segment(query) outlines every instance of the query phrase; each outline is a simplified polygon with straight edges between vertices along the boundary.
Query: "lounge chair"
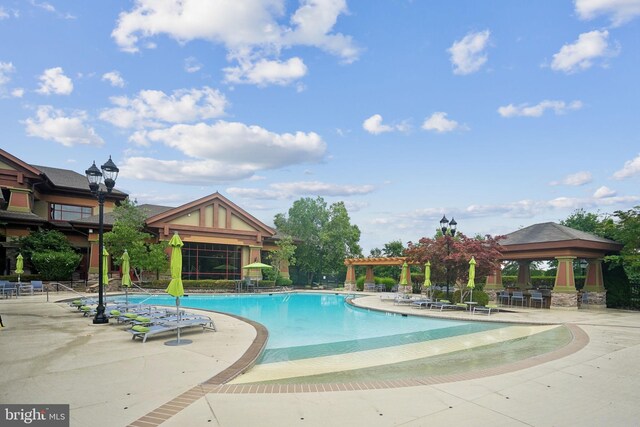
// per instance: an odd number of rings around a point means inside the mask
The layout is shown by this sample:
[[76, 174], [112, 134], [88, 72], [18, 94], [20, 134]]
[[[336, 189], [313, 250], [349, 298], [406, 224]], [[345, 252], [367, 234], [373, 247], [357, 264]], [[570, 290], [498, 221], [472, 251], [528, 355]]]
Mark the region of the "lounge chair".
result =
[[427, 298], [421, 298], [423, 299], [418, 299], [413, 301], [411, 304], [412, 307], [417, 308], [428, 308], [433, 302], [431, 299]]
[[473, 307], [473, 309], [472, 314], [475, 315], [476, 313], [490, 315], [492, 311], [499, 311], [498, 305], [488, 304], [484, 306], [477, 306]]
[[149, 326], [135, 325], [127, 331], [132, 334], [132, 340], [138, 337], [142, 338], [142, 342], [145, 343], [148, 337], [158, 334], [176, 331], [178, 328], [183, 329], [195, 327], [202, 327], [203, 333], [207, 329], [215, 331], [215, 327], [212, 321], [200, 320], [190, 321], [184, 320], [179, 322], [169, 322], [157, 324]]
[[410, 304], [416, 300], [410, 295], [408, 294], [399, 294], [394, 300], [394, 305]]
[[380, 295], [380, 300], [385, 301], [394, 301], [399, 295], [396, 293], [384, 293]]

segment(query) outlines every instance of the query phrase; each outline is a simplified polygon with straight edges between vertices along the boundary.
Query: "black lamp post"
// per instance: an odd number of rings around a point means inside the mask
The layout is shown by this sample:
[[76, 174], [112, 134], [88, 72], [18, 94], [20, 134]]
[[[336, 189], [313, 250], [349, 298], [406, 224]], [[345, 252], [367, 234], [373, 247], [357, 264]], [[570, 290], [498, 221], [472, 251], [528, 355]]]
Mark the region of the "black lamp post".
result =
[[[98, 287], [99, 297], [97, 311], [92, 324], [105, 324], [109, 322], [108, 318], [105, 314], [105, 308], [103, 300], [104, 289], [103, 276], [103, 249], [104, 207], [105, 195], [110, 193], [114, 187], [119, 170], [110, 157], [108, 161], [98, 169], [94, 161], [91, 167], [85, 171], [91, 192], [98, 198], [99, 206], [99, 239], [98, 250], [99, 254], [98, 258], [99, 262], [98, 275]], [[107, 191], [104, 191], [101, 187], [102, 180]]]
[[[455, 236], [456, 231], [457, 223], [453, 217], [452, 217], [451, 221], [447, 220], [446, 216], [443, 215], [443, 217], [440, 221], [440, 228], [446, 241], [447, 247], [447, 256], [451, 255], [450, 239], [446, 234], [450, 234], [451, 238]], [[450, 272], [445, 262], [446, 274], [446, 286], [447, 298], [449, 298], [450, 293], [449, 289], [450, 283]]]

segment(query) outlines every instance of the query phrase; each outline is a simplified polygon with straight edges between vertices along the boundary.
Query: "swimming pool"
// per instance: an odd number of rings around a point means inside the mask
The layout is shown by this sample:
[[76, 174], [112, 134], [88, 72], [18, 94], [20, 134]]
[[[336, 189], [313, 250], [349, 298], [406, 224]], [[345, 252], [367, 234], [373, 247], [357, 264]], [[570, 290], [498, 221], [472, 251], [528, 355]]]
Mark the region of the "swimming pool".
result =
[[[211, 310], [238, 315], [263, 324], [269, 330], [269, 339], [265, 349], [255, 367], [233, 382], [242, 383], [297, 382], [301, 381], [326, 382], [335, 381], [336, 376], [353, 381], [364, 378], [399, 378], [416, 375], [417, 371], [424, 375], [440, 375], [453, 368], [457, 372], [511, 362], [554, 349], [570, 341], [570, 333], [556, 326], [514, 325], [505, 323], [450, 320], [375, 311], [356, 307], [346, 303], [346, 294], [281, 293], [275, 294], [231, 295], [192, 295], [181, 298], [181, 307]], [[152, 296], [130, 296], [129, 301], [171, 306], [175, 305], [175, 298], [167, 295]]]

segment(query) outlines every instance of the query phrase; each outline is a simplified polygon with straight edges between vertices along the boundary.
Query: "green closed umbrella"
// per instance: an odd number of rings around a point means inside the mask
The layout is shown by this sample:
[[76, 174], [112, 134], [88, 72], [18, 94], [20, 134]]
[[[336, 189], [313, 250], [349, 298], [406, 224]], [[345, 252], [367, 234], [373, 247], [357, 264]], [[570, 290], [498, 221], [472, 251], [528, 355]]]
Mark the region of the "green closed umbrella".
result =
[[404, 261], [402, 268], [401, 276], [400, 281], [400, 285], [403, 286], [408, 286], [408, 264], [405, 262]]
[[128, 311], [128, 288], [132, 286], [130, 275], [130, 258], [126, 249], [125, 250], [121, 258], [122, 262], [122, 286], [125, 287], [125, 303], [126, 311]]
[[171, 248], [170, 270], [171, 272], [171, 280], [165, 292], [176, 298], [177, 322], [178, 322], [177, 335], [177, 340], [169, 341], [164, 344], [168, 345], [177, 345], [190, 344], [191, 340], [181, 340], [180, 335], [180, 297], [184, 295], [184, 289], [182, 279], [182, 256], [181, 249], [183, 244], [177, 232], [174, 234], [168, 243]]
[[428, 260], [425, 265], [425, 277], [424, 281], [423, 288], [426, 289], [430, 288], [432, 285], [430, 278], [431, 273], [430, 268], [430, 263]]
[[109, 282], [108, 274], [109, 270], [109, 266], [108, 261], [109, 254], [107, 250], [103, 246], [103, 251], [102, 255], [103, 255], [102, 259], [103, 265], [103, 277], [102, 279], [104, 286], [107, 286]]
[[470, 289], [470, 303], [472, 300], [472, 294], [473, 290], [475, 287], [475, 270], [476, 262], [473, 256], [469, 262], [470, 267], [469, 268], [469, 279], [468, 281], [467, 288]]
[[20, 275], [24, 273], [23, 267], [24, 261], [23, 262], [23, 257], [20, 253], [17, 257], [16, 261], [16, 265], [15, 272], [18, 276], [18, 283], [20, 283]]

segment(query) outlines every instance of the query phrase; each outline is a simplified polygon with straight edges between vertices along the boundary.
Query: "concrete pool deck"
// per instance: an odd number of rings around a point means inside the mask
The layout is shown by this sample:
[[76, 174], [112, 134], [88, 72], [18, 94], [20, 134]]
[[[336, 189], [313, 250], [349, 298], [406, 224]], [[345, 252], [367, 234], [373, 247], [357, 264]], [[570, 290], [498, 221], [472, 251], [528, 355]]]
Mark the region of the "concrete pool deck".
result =
[[[521, 369], [478, 378], [462, 375], [447, 382], [411, 386], [388, 383], [372, 389], [345, 391], [346, 387], [327, 385], [295, 392], [293, 386], [272, 387], [269, 393], [254, 393], [250, 389], [224, 390], [206, 381], [224, 372], [246, 353], [256, 338], [256, 329], [234, 317], [212, 314], [219, 332], [194, 332], [184, 335], [194, 343], [179, 347], [164, 346], [171, 335], [155, 337], [144, 344], [134, 340], [117, 325], [96, 326], [64, 304], [45, 302], [45, 297], [38, 295], [0, 301], [0, 311], [5, 327], [0, 330], [0, 403], [66, 403], [71, 405], [71, 426], [97, 426], [156, 425], [162, 420], [144, 417], [162, 407], [166, 426], [323, 426], [458, 425], [462, 424], [523, 425], [637, 425], [640, 415], [637, 386], [640, 381], [640, 313], [611, 310], [518, 309], [514, 312], [491, 314], [490, 320], [578, 325], [588, 336], [588, 343], [581, 349], [564, 357]], [[372, 296], [359, 299], [358, 305], [414, 314], [429, 312], [393, 304]], [[471, 318], [470, 313], [446, 312], [441, 316]], [[488, 316], [475, 315], [483, 321]]]

